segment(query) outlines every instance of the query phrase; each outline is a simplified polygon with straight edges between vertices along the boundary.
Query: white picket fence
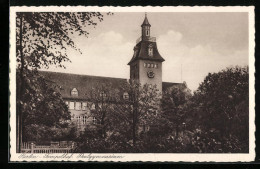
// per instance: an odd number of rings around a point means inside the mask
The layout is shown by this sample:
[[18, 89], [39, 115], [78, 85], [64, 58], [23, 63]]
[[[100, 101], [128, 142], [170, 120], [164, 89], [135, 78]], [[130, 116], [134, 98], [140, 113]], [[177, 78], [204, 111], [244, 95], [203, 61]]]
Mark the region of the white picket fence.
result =
[[68, 147], [58, 147], [38, 145], [36, 145], [33, 143], [24, 143], [22, 144], [21, 153], [71, 153], [73, 150], [73, 145]]

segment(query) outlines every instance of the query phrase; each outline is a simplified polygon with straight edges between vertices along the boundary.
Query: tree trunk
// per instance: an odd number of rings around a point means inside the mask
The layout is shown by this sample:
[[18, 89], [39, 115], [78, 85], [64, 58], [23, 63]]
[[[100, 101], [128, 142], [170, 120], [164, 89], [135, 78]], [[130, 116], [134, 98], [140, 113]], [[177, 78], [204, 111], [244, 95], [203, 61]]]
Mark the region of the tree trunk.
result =
[[135, 148], [136, 144], [136, 131], [137, 119], [136, 115], [137, 117], [137, 107], [136, 103], [134, 103], [133, 116], [133, 134], [132, 132], [133, 138], [133, 145]]
[[105, 121], [106, 111], [102, 111], [101, 125], [102, 125], [101, 133], [102, 137], [105, 137], [106, 133], [105, 132]]
[[179, 125], [177, 123], [175, 130], [176, 128], [176, 132], [175, 141], [176, 143], [178, 136], [179, 138]]
[[23, 75], [24, 73], [24, 59], [23, 52], [22, 41], [23, 27], [22, 23], [23, 21], [23, 16], [21, 13], [20, 18], [20, 24], [19, 37], [19, 41], [20, 49], [19, 47], [20, 52], [21, 62], [21, 66], [19, 74], [20, 82], [20, 86], [18, 88], [17, 101], [18, 99], [17, 114], [17, 150], [19, 154], [21, 152], [22, 140], [22, 130], [23, 126], [22, 121], [23, 123], [22, 115], [23, 117], [22, 109], [21, 105], [22, 106], [20, 101], [24, 100], [23, 99], [24, 79]]

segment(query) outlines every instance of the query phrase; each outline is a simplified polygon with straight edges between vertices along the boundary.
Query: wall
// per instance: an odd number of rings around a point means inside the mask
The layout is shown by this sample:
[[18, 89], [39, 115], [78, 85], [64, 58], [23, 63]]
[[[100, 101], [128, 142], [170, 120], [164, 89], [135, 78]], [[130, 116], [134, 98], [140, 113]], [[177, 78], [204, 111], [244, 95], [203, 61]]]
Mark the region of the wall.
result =
[[[139, 74], [140, 83], [143, 84], [152, 84], [152, 85], [156, 84], [160, 92], [162, 92], [162, 62], [151, 61], [147, 60], [138, 60]], [[158, 68], [152, 68], [144, 67], [144, 63], [149, 63], [158, 64]], [[154, 78], [149, 78], [147, 75], [147, 73], [149, 70], [153, 71], [155, 74]]]

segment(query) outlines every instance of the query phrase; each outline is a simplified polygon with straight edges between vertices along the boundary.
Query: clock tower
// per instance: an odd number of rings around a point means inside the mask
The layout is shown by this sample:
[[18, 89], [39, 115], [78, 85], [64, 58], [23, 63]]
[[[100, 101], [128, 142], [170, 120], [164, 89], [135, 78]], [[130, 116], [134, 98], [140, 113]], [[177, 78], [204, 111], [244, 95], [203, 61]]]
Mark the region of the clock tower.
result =
[[130, 67], [130, 79], [136, 80], [137, 81], [143, 85], [145, 84], [149, 84], [156, 85], [159, 90], [159, 92], [162, 92], [162, 62], [165, 61], [161, 56], [158, 51], [156, 42], [156, 38], [150, 36], [150, 30], [151, 26], [148, 21], [147, 16], [145, 13], [145, 18], [141, 26], [142, 30], [141, 33], [142, 33], [141, 37], [137, 39], [136, 44], [134, 48], [134, 54], [132, 58], [128, 64]]

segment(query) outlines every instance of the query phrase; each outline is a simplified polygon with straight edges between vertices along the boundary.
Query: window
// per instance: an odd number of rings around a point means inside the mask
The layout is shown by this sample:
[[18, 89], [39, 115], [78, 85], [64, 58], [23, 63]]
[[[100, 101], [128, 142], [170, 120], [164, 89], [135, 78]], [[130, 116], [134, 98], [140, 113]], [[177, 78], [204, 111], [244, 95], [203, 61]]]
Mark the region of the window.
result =
[[153, 49], [154, 48], [150, 47], [148, 49], [148, 54], [149, 56], [153, 56]]
[[81, 102], [76, 102], [75, 110], [76, 109], [77, 110], [81, 110]]
[[91, 108], [91, 110], [95, 110], [95, 105], [96, 104], [92, 103]]
[[96, 117], [92, 117], [94, 118], [92, 120], [93, 124], [97, 124], [97, 120]]
[[150, 68], [150, 63], [149, 64], [148, 62], [147, 67]]
[[71, 116], [71, 120], [74, 120], [75, 116], [75, 114], [72, 114]]
[[71, 96], [78, 96], [78, 90], [75, 88], [74, 87], [71, 91]]
[[107, 94], [103, 91], [101, 91], [100, 93], [100, 97], [103, 101], [104, 100], [107, 98]]
[[82, 104], [82, 110], [87, 110], [87, 104], [88, 103], [84, 102]]
[[147, 64], [145, 62], [144, 65], [145, 69], [147, 66]]
[[83, 116], [83, 124], [86, 124], [87, 120], [87, 116]]
[[154, 66], [153, 62], [151, 65], [151, 68], [155, 67]]
[[125, 100], [129, 100], [129, 95], [126, 91], [123, 95], [123, 99]]
[[67, 105], [69, 105], [69, 102], [67, 101], [64, 103]]
[[146, 30], [146, 35], [149, 36], [149, 30]]
[[158, 64], [156, 64], [155, 63], [154, 68], [158, 68]]
[[73, 106], [75, 106], [74, 102], [69, 102], [69, 109], [74, 109], [75, 107]]

